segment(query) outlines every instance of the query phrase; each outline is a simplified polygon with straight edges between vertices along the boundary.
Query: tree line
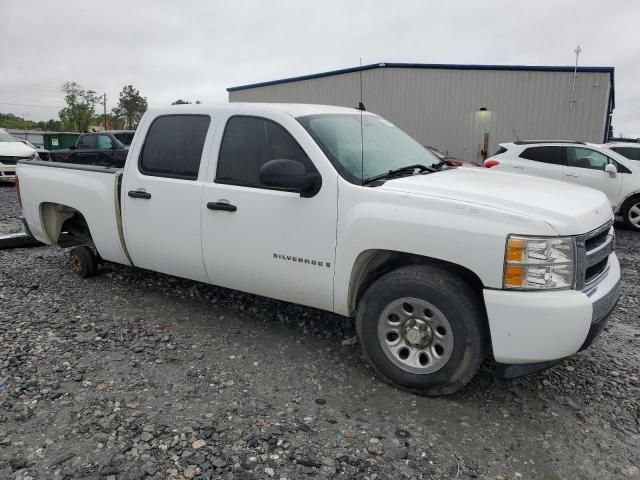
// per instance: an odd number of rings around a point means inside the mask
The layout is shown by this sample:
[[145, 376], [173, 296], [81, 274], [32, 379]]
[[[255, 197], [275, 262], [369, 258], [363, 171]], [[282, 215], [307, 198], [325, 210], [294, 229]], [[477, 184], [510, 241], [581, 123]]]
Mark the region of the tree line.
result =
[[[52, 120], [38, 122], [27, 120], [13, 114], [0, 114], [0, 127], [14, 129], [54, 131], [72, 131], [81, 132], [86, 131], [91, 127], [107, 125], [111, 129], [135, 129], [144, 113], [148, 108], [148, 100], [132, 85], [126, 85], [120, 92], [117, 105], [105, 115], [102, 109], [103, 97], [92, 90], [81, 87], [78, 83], [69, 81], [64, 83], [61, 88], [64, 98], [65, 106], [58, 112], [59, 120]], [[174, 101], [171, 105], [192, 104], [188, 100], [179, 99]], [[195, 104], [200, 104], [199, 99]]]

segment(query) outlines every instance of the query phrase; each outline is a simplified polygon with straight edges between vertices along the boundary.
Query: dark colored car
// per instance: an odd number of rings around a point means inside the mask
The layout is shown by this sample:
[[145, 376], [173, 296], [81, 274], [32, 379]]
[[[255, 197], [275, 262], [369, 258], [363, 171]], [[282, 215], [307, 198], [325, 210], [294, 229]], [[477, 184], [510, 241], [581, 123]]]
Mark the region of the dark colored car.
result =
[[68, 149], [63, 149], [50, 152], [53, 161], [58, 162], [114, 167], [120, 168], [124, 166], [128, 152], [129, 146], [133, 138], [135, 131], [123, 130], [115, 130], [113, 131], [89, 132], [80, 134], [75, 145]]

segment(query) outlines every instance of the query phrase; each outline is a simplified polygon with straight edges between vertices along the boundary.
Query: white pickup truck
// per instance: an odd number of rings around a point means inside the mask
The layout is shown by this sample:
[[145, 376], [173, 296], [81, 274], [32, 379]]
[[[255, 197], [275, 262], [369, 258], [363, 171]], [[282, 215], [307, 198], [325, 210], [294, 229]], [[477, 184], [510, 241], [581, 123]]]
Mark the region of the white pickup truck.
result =
[[372, 113], [346, 108], [314, 105], [230, 104], [216, 107], [189, 105], [148, 111], [140, 123], [123, 169], [32, 161], [17, 164], [18, 190], [27, 232], [46, 244], [76, 245], [71, 254], [71, 267], [84, 277], [95, 273], [100, 260], [130, 265], [356, 317], [357, 333], [366, 357], [382, 379], [409, 390], [430, 395], [450, 394], [470, 381], [485, 358], [493, 355], [502, 376], [513, 377], [539, 370], [590, 345], [605, 324], [619, 296], [620, 266], [614, 251], [613, 214], [605, 195], [589, 188], [543, 179], [470, 167], [448, 167], [393, 124]]

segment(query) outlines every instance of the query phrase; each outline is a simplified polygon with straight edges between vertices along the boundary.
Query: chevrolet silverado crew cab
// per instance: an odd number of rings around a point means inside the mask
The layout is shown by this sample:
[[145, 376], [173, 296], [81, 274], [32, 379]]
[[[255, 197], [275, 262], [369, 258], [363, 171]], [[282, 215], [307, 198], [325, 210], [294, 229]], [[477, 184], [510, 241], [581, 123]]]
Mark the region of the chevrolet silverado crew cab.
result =
[[620, 216], [629, 229], [640, 231], [640, 163], [625, 157], [620, 152], [597, 145], [581, 142], [551, 141], [519, 141], [512, 143], [500, 144], [500, 149], [490, 158], [484, 161], [484, 166], [496, 170], [500, 170], [529, 175], [539, 176], [595, 188], [606, 194], [616, 215]]
[[619, 295], [620, 266], [614, 250], [613, 215], [605, 195], [591, 188], [483, 169], [449, 167], [390, 122], [374, 114], [349, 108], [311, 105], [231, 104], [216, 107], [189, 105], [148, 111], [139, 124], [123, 169], [52, 162], [19, 162], [17, 174], [26, 230], [43, 243], [71, 246], [71, 267], [84, 277], [95, 273], [98, 261], [116, 262], [322, 309], [354, 318], [363, 352], [381, 378], [406, 389], [430, 395], [450, 394], [470, 381], [484, 359], [492, 354], [503, 376], [516, 376], [546, 367], [588, 346], [601, 331]]

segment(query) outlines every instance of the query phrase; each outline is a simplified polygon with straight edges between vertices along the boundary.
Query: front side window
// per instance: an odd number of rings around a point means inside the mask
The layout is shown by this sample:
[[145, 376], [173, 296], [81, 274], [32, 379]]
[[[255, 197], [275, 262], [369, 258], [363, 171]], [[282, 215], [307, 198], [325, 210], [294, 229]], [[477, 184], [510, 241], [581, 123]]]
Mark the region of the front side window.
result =
[[352, 183], [361, 184], [363, 180], [403, 167], [414, 165], [430, 166], [440, 162], [434, 154], [390, 122], [376, 115], [355, 113], [353, 114], [326, 114], [301, 117], [297, 119], [311, 135], [332, 162], [342, 176]]
[[215, 182], [220, 183], [232, 184], [260, 188], [264, 188], [259, 179], [259, 172], [262, 165], [271, 160], [278, 159], [295, 160], [301, 162], [309, 172], [316, 171], [311, 161], [304, 151], [290, 134], [283, 127], [272, 121], [263, 118], [253, 117], [236, 116], [229, 119], [226, 126], [221, 144]]
[[210, 117], [205, 115], [168, 115], [157, 117], [152, 123], [147, 134], [139, 159], [139, 170], [146, 175], [177, 178], [192, 180], [197, 179], [201, 159], [205, 141], [210, 122]]
[[78, 145], [78, 148], [85, 149], [93, 149], [97, 148], [97, 136], [95, 135], [83, 135], [80, 139], [80, 141]]
[[603, 171], [608, 163], [612, 163], [607, 156], [600, 152], [586, 148], [578, 147], [567, 147], [567, 166], [581, 168], [599, 170]]
[[107, 135], [98, 135], [97, 145], [99, 150], [108, 150], [112, 148], [113, 146], [113, 142], [111, 138]]
[[541, 146], [537, 147], [530, 147], [524, 150], [519, 157], [539, 162], [557, 165], [562, 165], [564, 162], [564, 157], [565, 147], [559, 146]]

